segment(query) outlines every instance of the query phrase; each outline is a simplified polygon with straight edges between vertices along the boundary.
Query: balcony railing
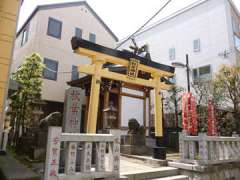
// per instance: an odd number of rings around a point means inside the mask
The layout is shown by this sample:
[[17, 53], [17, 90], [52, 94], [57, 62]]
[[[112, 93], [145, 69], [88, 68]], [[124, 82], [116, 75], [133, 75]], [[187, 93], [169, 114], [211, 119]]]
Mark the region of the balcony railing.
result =
[[200, 134], [197, 136], [189, 136], [184, 133], [181, 133], [179, 137], [179, 148], [181, 156], [181, 162], [187, 163], [204, 165], [209, 164], [218, 164], [226, 162], [240, 162], [240, 137], [224, 137], [212, 136], [208, 136], [205, 134]]
[[[45, 170], [45, 175], [44, 180], [52, 180], [59, 179], [63, 180], [68, 179], [80, 179], [111, 178], [119, 178], [120, 158], [120, 130], [110, 130], [110, 134], [89, 134], [67, 133], [62, 133], [62, 127], [50, 127], [48, 133], [48, 139], [46, 159]], [[64, 173], [60, 173], [59, 169], [60, 163], [60, 158], [64, 159], [65, 165], [64, 169]], [[80, 157], [80, 171], [76, 172], [77, 157]], [[64, 153], [60, 153], [60, 145], [62, 141], [64, 144]], [[95, 155], [95, 165], [93, 166], [92, 162], [93, 154]], [[78, 150], [80, 146], [80, 156], [77, 156]], [[93, 143], [95, 146], [95, 152], [93, 152]], [[105, 151], [108, 150], [108, 153]]]
[[212, 74], [208, 74], [208, 75], [201, 76], [196, 78], [193, 78], [193, 81], [194, 85], [199, 85], [203, 84], [210, 83], [212, 79]]

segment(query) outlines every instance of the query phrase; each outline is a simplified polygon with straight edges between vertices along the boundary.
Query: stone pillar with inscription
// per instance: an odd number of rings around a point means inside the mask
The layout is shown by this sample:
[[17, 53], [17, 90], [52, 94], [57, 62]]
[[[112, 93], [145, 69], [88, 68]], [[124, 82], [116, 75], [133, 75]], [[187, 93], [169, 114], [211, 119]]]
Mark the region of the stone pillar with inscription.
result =
[[112, 129], [110, 130], [110, 134], [111, 134], [115, 136], [114, 142], [109, 145], [109, 166], [110, 170], [118, 175], [120, 171], [120, 140], [121, 132], [120, 130]]
[[46, 158], [45, 169], [44, 180], [57, 180], [58, 173], [59, 167], [60, 147], [61, 139], [62, 128], [60, 127], [50, 127], [48, 131], [48, 140], [47, 147]]
[[199, 139], [200, 137], [199, 146], [199, 155], [202, 161], [206, 162], [209, 160], [208, 153], [209, 155], [208, 150], [208, 142], [206, 141], [207, 137], [206, 133], [199, 133]]
[[87, 173], [91, 172], [91, 168], [92, 154], [92, 143], [90, 142], [84, 142], [83, 147], [82, 145], [81, 158], [81, 172]]
[[[65, 95], [64, 109], [63, 124], [63, 132], [70, 133], [80, 133], [81, 125], [81, 114], [83, 101], [84, 93], [80, 88], [75, 87], [71, 87], [66, 90]], [[65, 163], [65, 173], [68, 174], [74, 174], [76, 170], [76, 166], [75, 165], [77, 160], [77, 164], [79, 164], [79, 157], [78, 148], [78, 143], [74, 142], [68, 143], [70, 142], [66, 143], [65, 143], [64, 147], [66, 147], [65, 152], [66, 161], [61, 163]]]
[[64, 111], [63, 124], [63, 130], [64, 132], [73, 133], [80, 133], [81, 119], [81, 110], [83, 102], [84, 93], [83, 92], [80, 88], [72, 87], [71, 87], [67, 89], [65, 95]]

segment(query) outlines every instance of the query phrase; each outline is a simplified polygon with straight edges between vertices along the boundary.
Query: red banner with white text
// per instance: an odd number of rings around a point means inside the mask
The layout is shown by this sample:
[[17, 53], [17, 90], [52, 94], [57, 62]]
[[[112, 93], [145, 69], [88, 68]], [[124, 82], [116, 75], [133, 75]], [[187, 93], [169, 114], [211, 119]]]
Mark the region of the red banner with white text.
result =
[[213, 136], [217, 135], [217, 129], [216, 125], [217, 126], [216, 122], [215, 113], [214, 104], [212, 99], [209, 99], [208, 104], [208, 121], [207, 119], [208, 126], [208, 130], [207, 132], [208, 136]]
[[196, 106], [196, 102], [195, 97], [191, 94], [193, 93], [184, 93], [182, 97], [182, 125], [183, 129], [187, 134], [192, 135], [197, 135], [198, 131], [197, 111]]

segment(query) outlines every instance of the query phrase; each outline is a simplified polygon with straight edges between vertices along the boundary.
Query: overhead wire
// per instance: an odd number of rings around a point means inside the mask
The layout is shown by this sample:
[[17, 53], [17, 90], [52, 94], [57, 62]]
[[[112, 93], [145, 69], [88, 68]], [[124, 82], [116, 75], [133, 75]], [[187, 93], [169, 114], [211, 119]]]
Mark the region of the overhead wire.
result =
[[120, 47], [133, 37], [134, 37], [134, 35], [141, 31], [147, 24], [151, 21], [164, 9], [165, 9], [165, 7], [173, 0], [168, 0], [154, 15], [150, 18], [139, 28], [126, 39], [123, 41], [118, 45], [117, 46], [115, 49], [118, 49]]

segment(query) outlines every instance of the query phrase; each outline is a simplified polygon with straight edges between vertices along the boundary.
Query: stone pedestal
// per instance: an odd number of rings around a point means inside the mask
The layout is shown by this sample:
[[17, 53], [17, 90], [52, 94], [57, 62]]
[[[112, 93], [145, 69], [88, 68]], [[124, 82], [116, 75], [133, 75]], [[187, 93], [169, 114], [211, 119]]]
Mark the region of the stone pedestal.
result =
[[155, 159], [159, 159], [166, 160], [166, 147], [154, 147], [153, 150], [153, 158]]
[[43, 131], [39, 128], [30, 128], [24, 136], [22, 136], [20, 142], [19, 147], [21, 147], [22, 148], [18, 150], [28, 155], [29, 157], [30, 158], [34, 160], [44, 160], [45, 158], [46, 149], [47, 137], [47, 132]]
[[146, 136], [142, 135], [128, 134], [130, 135], [122, 136], [121, 139], [121, 153], [125, 154], [136, 155], [151, 155], [152, 153], [152, 149], [146, 146], [145, 141], [145, 137]]
[[48, 127], [51, 126], [61, 126], [62, 122], [62, 117], [61, 113], [57, 112], [53, 112], [55, 113], [52, 113], [43, 119], [41, 120], [39, 124], [32, 127], [29, 127], [26, 132], [21, 138], [19, 143], [20, 143], [18, 147], [21, 147], [21, 149], [19, 148], [18, 150], [23, 153], [29, 156], [29, 158], [33, 159], [34, 160], [44, 160], [45, 158], [47, 141], [48, 131]]

